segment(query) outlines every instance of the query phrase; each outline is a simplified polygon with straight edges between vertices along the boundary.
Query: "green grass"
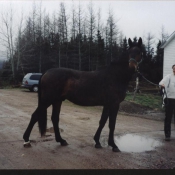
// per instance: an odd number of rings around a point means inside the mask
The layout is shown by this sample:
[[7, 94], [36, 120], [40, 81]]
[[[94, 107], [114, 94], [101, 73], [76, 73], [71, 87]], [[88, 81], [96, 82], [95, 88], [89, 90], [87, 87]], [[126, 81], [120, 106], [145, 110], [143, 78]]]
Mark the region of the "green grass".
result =
[[159, 95], [149, 94], [145, 94], [141, 93], [139, 94], [137, 93], [133, 102], [133, 96], [134, 96], [133, 93], [127, 93], [127, 95], [125, 99], [127, 101], [136, 103], [137, 104], [138, 104], [149, 107], [156, 110], [162, 110], [162, 97]]

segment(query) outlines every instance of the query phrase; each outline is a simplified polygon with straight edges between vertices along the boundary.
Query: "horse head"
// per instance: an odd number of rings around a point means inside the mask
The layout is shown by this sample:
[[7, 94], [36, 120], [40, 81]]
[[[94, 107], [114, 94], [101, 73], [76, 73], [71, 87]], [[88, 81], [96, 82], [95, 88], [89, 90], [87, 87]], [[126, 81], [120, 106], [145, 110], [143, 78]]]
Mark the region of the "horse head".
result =
[[130, 38], [128, 40], [129, 46], [128, 50], [129, 58], [129, 67], [131, 68], [135, 68], [136, 71], [138, 66], [138, 65], [141, 60], [142, 56], [142, 38], [139, 38], [138, 42], [132, 42]]

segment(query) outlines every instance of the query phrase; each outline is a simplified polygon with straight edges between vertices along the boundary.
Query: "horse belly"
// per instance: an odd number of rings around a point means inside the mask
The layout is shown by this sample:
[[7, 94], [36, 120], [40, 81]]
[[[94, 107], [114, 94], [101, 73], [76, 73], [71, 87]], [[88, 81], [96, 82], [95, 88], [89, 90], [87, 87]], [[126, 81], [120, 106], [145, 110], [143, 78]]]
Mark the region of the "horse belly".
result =
[[83, 93], [68, 93], [66, 97], [66, 99], [67, 99], [73, 103], [74, 103], [81, 106], [99, 106], [104, 105], [104, 100], [102, 96], [94, 95], [94, 96]]

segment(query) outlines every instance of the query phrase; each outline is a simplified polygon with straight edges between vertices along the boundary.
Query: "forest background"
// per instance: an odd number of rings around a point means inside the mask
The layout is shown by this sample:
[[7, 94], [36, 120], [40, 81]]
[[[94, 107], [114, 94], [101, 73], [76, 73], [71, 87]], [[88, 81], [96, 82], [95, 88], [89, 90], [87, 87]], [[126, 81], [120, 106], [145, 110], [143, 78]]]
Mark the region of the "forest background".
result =
[[[109, 9], [108, 18], [104, 25], [101, 21], [101, 11], [99, 8], [98, 12], [94, 11], [93, 4], [91, 1], [87, 7], [88, 14], [84, 14], [81, 6], [79, 4], [78, 8], [72, 8], [68, 15], [64, 2], [60, 2], [59, 11], [55, 12], [51, 15], [46, 13], [45, 9], [42, 8], [42, 3], [39, 5], [34, 4], [29, 16], [25, 19], [22, 14], [19, 20], [19, 26], [17, 26], [17, 35], [14, 36], [13, 29], [13, 9], [4, 14], [1, 14], [2, 24], [0, 28], [0, 41], [5, 46], [7, 59], [0, 62], [0, 82], [7, 81], [14, 84], [21, 82], [24, 75], [30, 72], [38, 72], [45, 73], [48, 69], [58, 67], [64, 67], [82, 71], [91, 71], [98, 70], [105, 66], [108, 66], [112, 60], [116, 60], [121, 59], [122, 55], [128, 50], [128, 40], [118, 26], [118, 21], [115, 17], [113, 11]], [[149, 31], [146, 35], [143, 45], [143, 60], [140, 66], [140, 71], [149, 80], [157, 83], [162, 79], [163, 67], [163, 51], [160, 47], [167, 39], [168, 35], [165, 30], [163, 25], [160, 30], [160, 37], [157, 43], [154, 42], [154, 37]], [[135, 36], [132, 40], [136, 42], [140, 36]]]

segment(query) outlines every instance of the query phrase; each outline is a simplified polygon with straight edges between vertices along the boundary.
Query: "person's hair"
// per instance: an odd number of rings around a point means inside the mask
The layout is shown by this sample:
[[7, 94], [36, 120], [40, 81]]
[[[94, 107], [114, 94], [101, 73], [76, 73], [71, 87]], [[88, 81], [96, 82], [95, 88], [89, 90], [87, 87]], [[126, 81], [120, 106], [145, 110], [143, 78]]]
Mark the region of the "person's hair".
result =
[[175, 65], [175, 64], [171, 67], [173, 68]]

